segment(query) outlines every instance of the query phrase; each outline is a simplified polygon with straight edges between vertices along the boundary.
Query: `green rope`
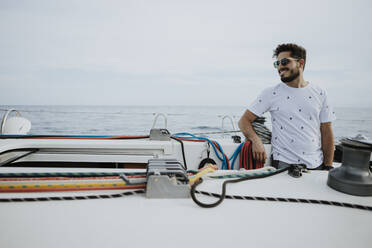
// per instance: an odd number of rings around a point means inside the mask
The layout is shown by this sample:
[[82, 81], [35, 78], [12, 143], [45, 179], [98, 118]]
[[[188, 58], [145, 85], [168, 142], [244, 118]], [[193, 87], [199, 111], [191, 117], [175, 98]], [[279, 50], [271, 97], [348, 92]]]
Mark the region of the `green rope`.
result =
[[272, 170], [274, 171], [270, 171], [258, 173], [257, 172], [253, 173], [236, 174], [220, 176], [208, 176], [209, 178], [216, 179], [223, 179], [236, 178], [240, 178], [261, 176], [271, 174], [276, 170]]

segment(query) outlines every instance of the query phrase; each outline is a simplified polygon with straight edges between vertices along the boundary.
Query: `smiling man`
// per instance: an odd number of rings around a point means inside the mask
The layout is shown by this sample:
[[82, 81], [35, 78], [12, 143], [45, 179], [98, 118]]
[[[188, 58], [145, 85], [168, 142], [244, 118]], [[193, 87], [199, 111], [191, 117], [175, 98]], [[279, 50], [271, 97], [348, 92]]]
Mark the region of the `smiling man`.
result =
[[245, 136], [252, 141], [252, 148], [253, 156], [256, 160], [264, 162], [267, 158], [263, 143], [254, 130], [251, 124], [258, 116], [262, 116], [265, 112], [269, 111], [271, 115], [272, 125], [272, 164], [274, 167], [281, 168], [289, 164], [299, 164], [304, 165], [308, 168], [322, 170], [332, 168], [333, 157], [334, 153], [334, 139], [331, 124], [336, 118], [328, 101], [326, 92], [318, 86], [304, 80], [303, 76], [306, 60], [306, 50], [302, 47], [295, 44], [281, 44], [274, 51], [274, 56], [278, 60], [274, 62], [274, 66], [278, 71], [279, 75], [282, 82], [272, 87], [265, 89], [244, 113], [239, 122], [240, 129]]

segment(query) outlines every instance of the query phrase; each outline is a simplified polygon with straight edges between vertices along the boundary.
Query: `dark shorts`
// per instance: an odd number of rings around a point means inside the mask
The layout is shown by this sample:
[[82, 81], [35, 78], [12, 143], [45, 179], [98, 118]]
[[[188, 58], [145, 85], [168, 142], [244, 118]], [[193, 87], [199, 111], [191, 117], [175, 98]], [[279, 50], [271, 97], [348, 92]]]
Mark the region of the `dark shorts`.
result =
[[277, 160], [273, 160], [271, 157], [271, 166], [277, 169], [279, 169], [292, 165], [300, 166], [301, 167], [306, 168], [309, 170], [329, 170], [329, 166], [325, 166], [323, 162], [320, 166], [319, 166], [315, 168], [307, 168], [308, 167], [304, 164], [289, 164], [285, 162]]

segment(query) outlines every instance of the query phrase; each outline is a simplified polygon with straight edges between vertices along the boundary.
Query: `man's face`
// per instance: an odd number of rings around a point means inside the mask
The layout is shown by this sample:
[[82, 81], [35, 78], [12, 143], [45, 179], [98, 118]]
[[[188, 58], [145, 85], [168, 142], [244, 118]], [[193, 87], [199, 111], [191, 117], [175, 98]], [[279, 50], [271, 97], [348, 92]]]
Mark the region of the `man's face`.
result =
[[277, 69], [282, 82], [287, 83], [292, 81], [298, 77], [299, 77], [300, 73], [300, 69], [298, 61], [290, 56], [290, 52], [282, 52], [277, 56], [278, 61], [280, 61], [284, 58], [285, 58], [289, 59], [289, 63], [288, 63], [285, 65], [284, 66], [280, 63]]

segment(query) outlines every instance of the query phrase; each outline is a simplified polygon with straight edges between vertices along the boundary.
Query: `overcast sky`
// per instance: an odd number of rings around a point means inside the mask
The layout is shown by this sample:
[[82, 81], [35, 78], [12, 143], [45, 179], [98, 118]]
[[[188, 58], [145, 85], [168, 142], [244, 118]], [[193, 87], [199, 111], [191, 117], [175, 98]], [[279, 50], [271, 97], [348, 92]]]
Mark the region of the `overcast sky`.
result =
[[371, 51], [372, 33], [370, 12], [372, 5], [370, 1], [348, 0], [329, 1], [323, 0], [299, 1], [279, 0], [269, 1], [167, 0], [99, 1], [89, 0], [69, 1], [35, 0], [29, 1], [0, 0], [0, 105], [58, 105], [62, 104], [85, 105], [234, 105], [247, 106], [265, 88], [281, 82], [272, 65], [272, 52], [278, 44], [292, 42], [304, 46], [308, 57], [304, 76], [307, 81], [320, 85], [327, 90], [331, 102], [336, 106], [351, 106], [372, 107], [371, 71], [372, 61]]

